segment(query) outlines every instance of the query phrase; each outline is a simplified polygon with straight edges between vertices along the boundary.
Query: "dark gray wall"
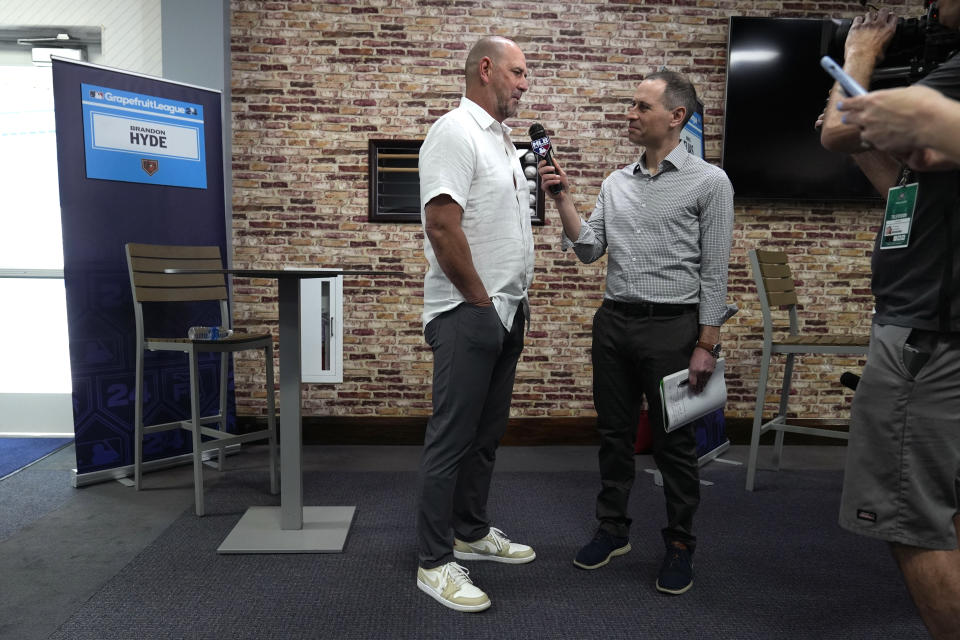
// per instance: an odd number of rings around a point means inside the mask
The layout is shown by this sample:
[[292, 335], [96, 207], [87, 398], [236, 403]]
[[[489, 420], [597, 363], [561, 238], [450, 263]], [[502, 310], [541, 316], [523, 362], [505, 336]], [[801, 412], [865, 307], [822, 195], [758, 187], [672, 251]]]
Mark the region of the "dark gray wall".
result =
[[[161, 21], [163, 77], [167, 79], [222, 91], [222, 101], [225, 221], [228, 247], [232, 246], [232, 144], [230, 73], [230, 15], [229, 0], [161, 0]], [[228, 263], [232, 265], [232, 254], [227, 256]]]

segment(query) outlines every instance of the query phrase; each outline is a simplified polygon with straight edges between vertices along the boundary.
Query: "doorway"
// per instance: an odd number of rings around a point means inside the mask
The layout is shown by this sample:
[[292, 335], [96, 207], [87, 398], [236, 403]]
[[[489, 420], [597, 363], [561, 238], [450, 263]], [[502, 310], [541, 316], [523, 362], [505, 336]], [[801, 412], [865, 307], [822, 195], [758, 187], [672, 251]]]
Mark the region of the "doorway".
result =
[[64, 281], [51, 68], [31, 66], [28, 56], [25, 65], [0, 64], [0, 146], [0, 172], [4, 185], [0, 210], [0, 300], [4, 301], [4, 313], [0, 314], [0, 332], [14, 338], [7, 341], [0, 359], [0, 436], [73, 436], [73, 420]]

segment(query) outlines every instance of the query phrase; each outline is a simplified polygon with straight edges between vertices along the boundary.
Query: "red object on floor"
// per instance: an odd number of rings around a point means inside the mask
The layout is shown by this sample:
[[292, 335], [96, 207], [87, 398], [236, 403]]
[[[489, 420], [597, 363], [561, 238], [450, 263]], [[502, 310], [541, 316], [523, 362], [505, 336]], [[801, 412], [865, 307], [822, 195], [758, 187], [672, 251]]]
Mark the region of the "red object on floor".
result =
[[635, 446], [635, 453], [639, 454], [643, 453], [647, 453], [651, 450], [652, 444], [652, 435], [648, 412], [647, 410], [642, 410], [639, 417], [637, 435]]

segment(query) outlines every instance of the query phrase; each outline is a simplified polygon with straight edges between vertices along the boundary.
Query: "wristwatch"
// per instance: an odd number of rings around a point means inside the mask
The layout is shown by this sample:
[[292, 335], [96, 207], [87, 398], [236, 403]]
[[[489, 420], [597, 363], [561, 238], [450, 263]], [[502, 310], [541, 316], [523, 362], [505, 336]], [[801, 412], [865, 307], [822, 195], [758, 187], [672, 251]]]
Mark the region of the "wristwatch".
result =
[[719, 358], [721, 350], [721, 344], [719, 343], [713, 344], [706, 342], [698, 340], [695, 346], [705, 350], [711, 354], [715, 359]]

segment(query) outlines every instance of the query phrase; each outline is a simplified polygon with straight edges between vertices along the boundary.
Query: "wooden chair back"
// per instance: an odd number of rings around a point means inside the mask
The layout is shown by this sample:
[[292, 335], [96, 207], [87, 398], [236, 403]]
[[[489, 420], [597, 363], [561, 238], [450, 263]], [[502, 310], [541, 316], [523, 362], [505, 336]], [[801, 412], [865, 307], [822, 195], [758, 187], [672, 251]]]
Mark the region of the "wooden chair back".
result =
[[184, 246], [129, 243], [125, 246], [134, 300], [138, 302], [173, 302], [217, 300], [227, 300], [226, 277], [222, 274], [165, 274], [164, 269], [223, 269], [223, 264], [219, 246]]
[[765, 335], [771, 336], [773, 329], [773, 320], [770, 307], [789, 307], [790, 325], [790, 334], [798, 334], [798, 322], [796, 308], [798, 300], [793, 277], [787, 259], [787, 254], [783, 252], [752, 249], [749, 253], [753, 275], [762, 309]]

